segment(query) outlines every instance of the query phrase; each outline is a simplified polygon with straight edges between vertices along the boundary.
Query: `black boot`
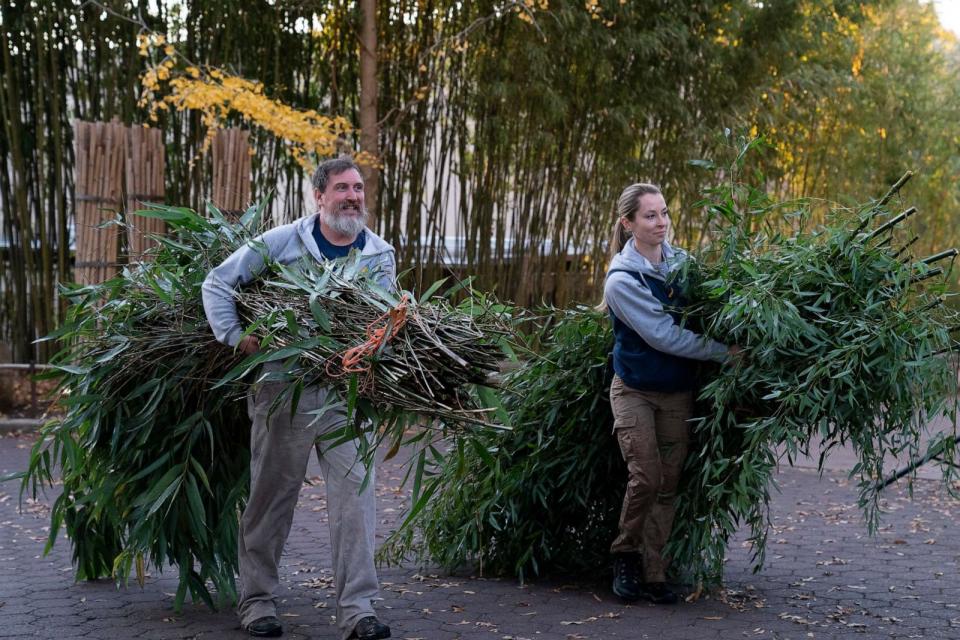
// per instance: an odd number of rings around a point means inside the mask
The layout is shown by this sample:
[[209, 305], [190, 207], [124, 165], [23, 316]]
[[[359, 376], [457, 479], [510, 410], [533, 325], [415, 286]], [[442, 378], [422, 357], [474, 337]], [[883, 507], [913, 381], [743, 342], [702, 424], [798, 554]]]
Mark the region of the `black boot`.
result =
[[391, 633], [389, 627], [381, 622], [374, 616], [367, 616], [358, 621], [350, 638], [355, 638], [359, 640], [377, 640], [391, 638]]
[[638, 600], [641, 596], [641, 572], [639, 555], [634, 553], [615, 554], [613, 564], [614, 576], [612, 588], [614, 594], [626, 601], [631, 602]]
[[278, 637], [282, 635], [283, 631], [282, 625], [277, 617], [273, 616], [265, 616], [254, 621], [248, 625], [247, 630], [249, 635], [256, 637]]
[[640, 597], [645, 599], [654, 604], [666, 604], [670, 605], [675, 604], [679, 601], [679, 596], [673, 591], [663, 582], [654, 582], [652, 583], [645, 583], [640, 586]]

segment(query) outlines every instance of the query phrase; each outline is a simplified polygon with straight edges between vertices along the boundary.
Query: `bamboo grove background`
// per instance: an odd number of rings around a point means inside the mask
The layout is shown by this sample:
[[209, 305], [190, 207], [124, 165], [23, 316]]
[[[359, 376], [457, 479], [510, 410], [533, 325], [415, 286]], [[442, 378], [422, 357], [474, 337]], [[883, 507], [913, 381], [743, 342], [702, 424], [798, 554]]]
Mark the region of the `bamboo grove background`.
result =
[[[509, 1], [398, 0], [376, 2], [380, 175], [376, 229], [399, 248], [401, 267], [412, 267], [415, 281], [431, 282], [445, 274], [444, 260], [504, 297], [525, 304], [547, 301], [559, 305], [596, 298], [616, 196], [625, 184], [643, 179], [660, 183], [671, 201], [679, 244], [695, 247], [705, 241], [705, 220], [694, 204], [711, 175], [688, 161], [723, 153], [723, 129], [765, 135], [773, 145], [757, 166], [775, 196], [843, 199], [845, 194], [880, 193], [908, 168], [918, 172], [908, 196], [924, 213], [925, 238], [957, 243], [953, 220], [960, 194], [953, 177], [960, 171], [960, 61], [955, 38], [941, 29], [932, 8], [919, 0], [701, 0], [541, 0]], [[262, 82], [270, 96], [289, 105], [345, 117], [359, 127], [361, 11], [357, 3], [331, 0], [193, 0], [150, 7], [144, 0], [11, 0], [0, 7], [0, 129], [2, 232], [0, 244], [0, 341], [10, 344], [15, 360], [47, 359], [53, 344], [32, 342], [57, 327], [65, 307], [55, 287], [74, 278], [70, 241], [75, 209], [73, 119], [144, 124], [147, 112], [137, 105], [144, 63], [135, 42], [144, 27], [165, 35], [185, 59]], [[158, 123], [166, 148], [166, 202], [201, 209], [213, 183], [209, 154], [196, 162], [206, 131], [197, 113], [166, 111]], [[311, 211], [300, 167], [281, 142], [255, 127], [251, 132], [253, 199], [270, 198], [274, 223]]]

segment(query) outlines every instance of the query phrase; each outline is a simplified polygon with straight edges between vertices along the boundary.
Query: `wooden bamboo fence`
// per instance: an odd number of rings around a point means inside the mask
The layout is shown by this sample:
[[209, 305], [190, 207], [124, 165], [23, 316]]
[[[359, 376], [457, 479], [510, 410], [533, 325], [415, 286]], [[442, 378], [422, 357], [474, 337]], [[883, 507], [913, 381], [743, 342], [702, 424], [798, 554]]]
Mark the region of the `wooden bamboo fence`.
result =
[[117, 226], [103, 224], [113, 219], [122, 207], [122, 192], [124, 159], [125, 127], [117, 121], [106, 123], [93, 123], [74, 120], [76, 170], [76, 247], [75, 280], [83, 285], [103, 282], [116, 273], [119, 235]]
[[145, 207], [146, 202], [164, 202], [164, 183], [165, 153], [162, 131], [158, 128], [147, 128], [135, 126], [127, 129], [125, 166], [126, 184], [126, 218], [128, 233], [128, 255], [131, 262], [141, 261], [146, 250], [156, 243], [148, 236], [153, 235], [162, 235], [166, 230], [166, 224], [163, 220], [136, 215], [134, 212]]
[[213, 182], [212, 201], [220, 209], [226, 211], [241, 211], [249, 206], [251, 199], [251, 170], [249, 132], [235, 127], [217, 132], [212, 148]]

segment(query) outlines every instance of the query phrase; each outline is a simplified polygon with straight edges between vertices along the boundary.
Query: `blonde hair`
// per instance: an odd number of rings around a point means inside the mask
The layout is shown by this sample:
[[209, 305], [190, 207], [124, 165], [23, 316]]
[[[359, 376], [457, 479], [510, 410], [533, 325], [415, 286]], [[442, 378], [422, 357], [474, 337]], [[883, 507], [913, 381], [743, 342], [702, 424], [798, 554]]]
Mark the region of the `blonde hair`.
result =
[[[632, 221], [640, 207], [640, 198], [645, 195], [658, 195], [662, 192], [657, 185], [650, 183], [635, 183], [625, 188], [621, 193], [617, 201], [616, 212], [617, 216], [614, 222], [609, 244], [608, 257], [608, 265], [612, 263], [614, 257], [622, 251], [631, 236], [621, 222], [625, 218]], [[598, 311], [605, 312], [608, 308], [604, 298], [600, 304], [595, 307]]]

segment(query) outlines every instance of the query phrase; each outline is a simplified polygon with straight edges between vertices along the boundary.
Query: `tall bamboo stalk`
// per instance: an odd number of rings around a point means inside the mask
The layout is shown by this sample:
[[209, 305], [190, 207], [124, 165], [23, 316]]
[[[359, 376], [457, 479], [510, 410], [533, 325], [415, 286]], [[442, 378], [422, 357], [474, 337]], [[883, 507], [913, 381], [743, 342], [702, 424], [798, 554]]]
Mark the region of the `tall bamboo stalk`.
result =
[[[379, 133], [377, 109], [378, 104], [377, 89], [377, 69], [378, 45], [377, 38], [377, 0], [360, 0], [360, 8], [362, 13], [360, 36], [360, 76], [359, 80], [360, 96], [359, 118], [360, 130], [359, 149], [377, 162], [379, 158]], [[376, 164], [369, 164], [363, 167], [367, 207], [376, 218], [378, 211], [379, 170]]]
[[[498, 0], [397, 0], [387, 3], [320, 0], [313, 2], [247, 3], [240, 12], [230, 0], [195, 0], [180, 4], [103, 0], [110, 10], [73, 0], [2, 4], [0, 126], [3, 257], [0, 261], [0, 339], [12, 342], [16, 359], [34, 358], [34, 340], [57, 323], [56, 285], [70, 280], [70, 233], [75, 208], [73, 120], [106, 121], [115, 116], [127, 126], [140, 126], [147, 115], [136, 106], [137, 78], [147, 60], [138, 57], [134, 39], [143, 28], [169, 34], [179, 54], [200, 66], [224, 68], [262, 82], [269, 96], [291, 105], [343, 116], [368, 133], [375, 129], [382, 166], [379, 188], [370, 188], [370, 203], [378, 212], [376, 228], [398, 247], [402, 263], [427, 282], [451, 270], [522, 304], [597, 299], [614, 202], [623, 186], [638, 180], [658, 181], [668, 196], [680, 245], [704, 240], [703, 213], [689, 208], [708, 177], [688, 166], [689, 159], [713, 156], [723, 145], [714, 135], [726, 127], [777, 120], [778, 111], [749, 101], [771, 83], [767, 62], [783, 77], [789, 72], [773, 45], [781, 34], [795, 60], [809, 43], [790, 26], [798, 15], [787, 8], [772, 15], [747, 0], [695, 3], [684, 13], [663, 13], [655, 0], [605, 4], [609, 25], [591, 18], [580, 0], [556, 0], [529, 25]], [[846, 103], [816, 92], [817, 78], [804, 78], [817, 100], [793, 105], [790, 118], [803, 134], [793, 175], [776, 175], [775, 187], [790, 191], [829, 182], [832, 191], [854, 179], [879, 181], [859, 166], [855, 178], [842, 178], [845, 147], [817, 141], [814, 136], [850, 130], [849, 118], [830, 107]], [[197, 113], [167, 113], [157, 123], [166, 152], [163, 190], [168, 202], [199, 208], [216, 191], [214, 163], [198, 155], [207, 131]], [[313, 207], [302, 169], [281, 142], [256, 129], [250, 135], [250, 201], [270, 197], [269, 224], [301, 216]], [[771, 46], [745, 57], [703, 35], [727, 28], [727, 3], [751, 19], [772, 20], [763, 31]], [[357, 36], [374, 22], [363, 17], [376, 4], [376, 56], [365, 58]], [[361, 59], [376, 65], [377, 95], [373, 110], [361, 85], [370, 68]], [[881, 173], [897, 168], [887, 146], [880, 145]], [[373, 139], [355, 136], [344, 147], [370, 149]], [[447, 242], [458, 245], [456, 261], [445, 258]], [[238, 124], [235, 114], [224, 114], [225, 126]], [[941, 214], [929, 217], [932, 226], [948, 218]]]
[[33, 353], [25, 343], [33, 336], [32, 327], [34, 320], [29, 299], [25, 294], [28, 289], [27, 281], [32, 267], [32, 246], [29, 221], [30, 211], [27, 201], [28, 162], [23, 152], [19, 68], [15, 68], [10, 53], [11, 45], [7, 30], [0, 30], [0, 41], [2, 45], [3, 75], [4, 80], [0, 97], [5, 143], [4, 156], [9, 157], [12, 170], [5, 177], [3, 186], [4, 222], [4, 236], [10, 240], [7, 249], [8, 273], [4, 283], [6, 308], [10, 310], [11, 326], [7, 331], [13, 346], [14, 360], [32, 359]]

